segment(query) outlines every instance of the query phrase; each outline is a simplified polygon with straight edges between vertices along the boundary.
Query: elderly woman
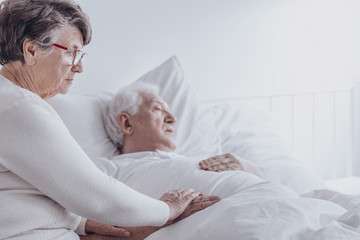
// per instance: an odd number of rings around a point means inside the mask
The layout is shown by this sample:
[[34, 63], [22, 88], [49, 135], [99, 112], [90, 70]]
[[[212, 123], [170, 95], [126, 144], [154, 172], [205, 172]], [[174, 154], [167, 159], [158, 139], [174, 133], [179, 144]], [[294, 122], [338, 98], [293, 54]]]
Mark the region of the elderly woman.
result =
[[[195, 207], [188, 204], [200, 194], [192, 190], [178, 190], [165, 194], [158, 200], [147, 197], [106, 175], [97, 168], [74, 140], [57, 114], [45, 101], [59, 93], [66, 93], [74, 80], [76, 74], [83, 72], [82, 59], [86, 54], [80, 49], [91, 41], [91, 29], [88, 19], [77, 4], [69, 0], [4, 0], [0, 6], [0, 62], [3, 66], [0, 72], [0, 224], [0, 239], [80, 239], [74, 230], [84, 231], [85, 220], [81, 216], [104, 224], [88, 221], [85, 230], [101, 233], [117, 230], [106, 224], [120, 226], [160, 226], [176, 220], [181, 214], [185, 214], [184, 209]], [[118, 236], [126, 235], [125, 231], [119, 231]]]

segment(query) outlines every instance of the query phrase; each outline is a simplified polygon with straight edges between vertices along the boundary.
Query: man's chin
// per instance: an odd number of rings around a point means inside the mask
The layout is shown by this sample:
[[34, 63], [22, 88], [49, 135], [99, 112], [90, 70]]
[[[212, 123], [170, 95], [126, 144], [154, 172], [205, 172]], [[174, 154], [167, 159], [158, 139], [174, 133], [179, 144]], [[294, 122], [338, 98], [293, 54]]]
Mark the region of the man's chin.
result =
[[171, 152], [176, 150], [176, 146], [175, 141], [173, 141], [170, 147], [171, 151]]
[[174, 144], [173, 144], [166, 146], [162, 147], [162, 149], [158, 149], [165, 152], [171, 152], [175, 151], [176, 147], [176, 145]]

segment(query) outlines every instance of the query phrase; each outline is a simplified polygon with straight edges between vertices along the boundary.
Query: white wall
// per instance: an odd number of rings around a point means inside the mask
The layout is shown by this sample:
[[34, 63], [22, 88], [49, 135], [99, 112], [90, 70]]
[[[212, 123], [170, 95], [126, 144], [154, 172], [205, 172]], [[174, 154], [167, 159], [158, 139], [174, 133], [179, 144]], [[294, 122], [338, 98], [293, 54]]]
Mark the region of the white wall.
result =
[[120, 0], [76, 0], [90, 16], [93, 28], [93, 41], [85, 49], [89, 54], [86, 60], [84, 73], [79, 76], [72, 89], [72, 93], [89, 92], [100, 90], [114, 91], [120, 86], [130, 82], [174, 54], [178, 56], [183, 67], [186, 77], [201, 99], [225, 98], [243, 95], [253, 95], [273, 93], [298, 92], [344, 88], [352, 85], [354, 81], [360, 80], [360, 0], [180, 0], [134, 0], [130, 1]]

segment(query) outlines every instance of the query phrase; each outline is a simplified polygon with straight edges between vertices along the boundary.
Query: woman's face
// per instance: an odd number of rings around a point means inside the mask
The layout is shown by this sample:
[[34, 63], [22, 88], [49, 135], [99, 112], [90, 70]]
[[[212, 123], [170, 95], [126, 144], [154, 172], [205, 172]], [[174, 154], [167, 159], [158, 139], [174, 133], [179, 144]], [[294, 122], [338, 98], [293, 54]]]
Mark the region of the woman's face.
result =
[[[75, 66], [72, 65], [73, 55], [63, 49], [53, 46], [51, 53], [45, 52], [40, 52], [36, 58], [36, 62], [33, 67], [33, 76], [38, 93], [44, 100], [52, 97], [59, 93], [64, 94], [68, 92], [76, 73], [80, 73], [83, 71], [82, 60]], [[77, 27], [67, 26], [59, 30], [56, 44], [57, 44], [76, 50], [83, 48], [82, 35]]]

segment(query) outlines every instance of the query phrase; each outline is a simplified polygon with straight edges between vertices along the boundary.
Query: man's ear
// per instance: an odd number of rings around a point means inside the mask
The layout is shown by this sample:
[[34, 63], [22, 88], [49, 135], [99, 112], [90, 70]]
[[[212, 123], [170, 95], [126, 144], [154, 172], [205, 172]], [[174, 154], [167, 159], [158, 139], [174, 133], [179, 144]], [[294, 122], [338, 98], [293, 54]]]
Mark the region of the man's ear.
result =
[[121, 129], [124, 133], [126, 135], [130, 135], [132, 134], [134, 130], [131, 121], [131, 115], [130, 115], [127, 113], [123, 112], [119, 114], [117, 118], [118, 123]]
[[34, 65], [36, 62], [36, 55], [38, 52], [38, 48], [34, 43], [34, 42], [29, 39], [25, 39], [23, 43], [23, 54], [25, 63], [29, 65]]

